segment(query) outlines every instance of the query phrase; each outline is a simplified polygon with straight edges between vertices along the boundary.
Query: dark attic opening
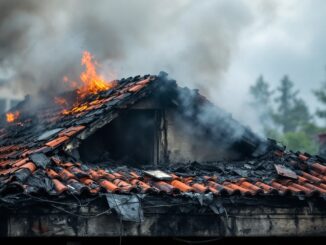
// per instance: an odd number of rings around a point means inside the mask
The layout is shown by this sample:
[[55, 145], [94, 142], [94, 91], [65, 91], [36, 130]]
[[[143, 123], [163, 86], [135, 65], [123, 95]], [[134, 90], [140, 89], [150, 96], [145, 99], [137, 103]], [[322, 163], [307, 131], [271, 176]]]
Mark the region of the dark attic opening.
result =
[[133, 165], [143, 165], [152, 164], [155, 160], [155, 155], [157, 143], [157, 117], [158, 111], [151, 109], [130, 109], [120, 111], [119, 116], [110, 123], [100, 129], [81, 143], [79, 150], [80, 157], [83, 161], [96, 164], [101, 163], [109, 163], [112, 159], [114, 162], [127, 163]]

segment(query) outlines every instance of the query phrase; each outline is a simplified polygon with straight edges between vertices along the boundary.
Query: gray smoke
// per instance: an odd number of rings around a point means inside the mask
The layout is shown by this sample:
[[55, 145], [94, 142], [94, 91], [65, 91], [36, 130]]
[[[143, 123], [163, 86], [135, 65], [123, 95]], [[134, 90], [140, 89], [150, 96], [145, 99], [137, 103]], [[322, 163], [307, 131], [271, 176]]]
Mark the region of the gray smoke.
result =
[[198, 88], [205, 94], [212, 96], [216, 94], [224, 74], [227, 70], [241, 34], [254, 23], [253, 6], [260, 8], [262, 12], [272, 12], [271, 0], [264, 3], [260, 1], [232, 1], [224, 0], [188, 1], [184, 0], [166, 1], [139, 0], [135, 1], [125, 0], [116, 1], [106, 0], [89, 1], [83, 0], [58, 0], [54, 1], [20, 0], [2, 0], [0, 4], [0, 77], [4, 78], [25, 93], [33, 93], [44, 89], [55, 93], [62, 88], [62, 77], [65, 75], [76, 80], [81, 70], [80, 61], [83, 50], [89, 50], [103, 64], [102, 71], [105, 75], [108, 69], [114, 70], [118, 78], [128, 76], [151, 73], [156, 74], [161, 70], [167, 71], [172, 77], [186, 85]]

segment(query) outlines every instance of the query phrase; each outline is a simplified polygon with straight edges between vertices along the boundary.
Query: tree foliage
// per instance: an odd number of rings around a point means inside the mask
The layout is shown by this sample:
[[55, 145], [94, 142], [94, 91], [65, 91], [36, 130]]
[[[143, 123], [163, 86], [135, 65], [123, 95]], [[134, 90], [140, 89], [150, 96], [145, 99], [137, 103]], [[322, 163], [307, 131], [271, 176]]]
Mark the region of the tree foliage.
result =
[[[260, 121], [263, 125], [264, 131], [266, 137], [273, 138], [285, 144], [289, 149], [297, 151], [304, 151], [312, 153], [316, 153], [318, 149], [318, 145], [315, 139], [316, 134], [324, 130], [316, 125], [313, 120], [313, 116], [311, 115], [305, 102], [302, 98], [299, 97], [299, 90], [296, 90], [293, 82], [285, 75], [274, 92], [267, 81], [264, 80], [263, 75], [259, 77], [254, 85], [250, 87], [250, 93], [253, 100], [251, 104], [259, 114]], [[326, 105], [326, 92], [325, 95], [324, 93]]]
[[275, 99], [277, 106], [277, 111], [273, 115], [274, 122], [282, 128], [282, 133], [292, 132], [296, 131], [309, 122], [311, 118], [308, 108], [305, 102], [301, 99], [297, 97], [299, 91], [297, 90], [294, 91], [294, 83], [290, 80], [288, 76], [284, 76], [279, 87], [277, 89], [278, 95]]
[[[322, 85], [320, 89], [318, 90], [314, 90], [313, 92], [315, 95], [318, 101], [325, 106], [326, 106], [326, 80]], [[324, 109], [317, 108], [316, 115], [321, 118], [324, 119], [326, 118], [326, 108]]]

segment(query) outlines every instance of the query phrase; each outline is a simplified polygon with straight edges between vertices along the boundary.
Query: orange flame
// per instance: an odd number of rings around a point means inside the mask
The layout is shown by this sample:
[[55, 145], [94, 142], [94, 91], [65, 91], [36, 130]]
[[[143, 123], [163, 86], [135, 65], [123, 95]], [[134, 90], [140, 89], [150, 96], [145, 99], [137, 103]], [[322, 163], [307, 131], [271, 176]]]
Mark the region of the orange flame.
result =
[[20, 112], [18, 111], [14, 111], [16, 112], [10, 112], [6, 113], [6, 118], [7, 122], [12, 123], [16, 120], [17, 120], [20, 115]]
[[[99, 92], [109, 90], [117, 85], [116, 81], [109, 81], [105, 80], [102, 76], [97, 73], [97, 67], [99, 66], [90, 52], [84, 51], [82, 56], [81, 65], [85, 66], [85, 70], [80, 74], [80, 80], [82, 84], [80, 87], [76, 81], [72, 81], [66, 76], [63, 77], [63, 81], [66, 83], [69, 83], [70, 87], [76, 89], [78, 97], [76, 101], [71, 109], [65, 109], [61, 112], [65, 115], [74, 113], [78, 113], [93, 108], [86, 103], [80, 103], [83, 98], [90, 94], [98, 94]], [[67, 101], [63, 98], [55, 97], [55, 103], [59, 104], [59, 105], [67, 107], [68, 105]]]
[[96, 94], [102, 91], [104, 91], [114, 87], [115, 86], [115, 82], [111, 82], [107, 81], [101, 76], [97, 74], [96, 67], [98, 64], [94, 59], [90, 52], [84, 50], [82, 59], [81, 64], [85, 66], [85, 71], [81, 73], [80, 78], [83, 84], [80, 88], [77, 89], [77, 92], [81, 99], [82, 98], [83, 98], [89, 94]]

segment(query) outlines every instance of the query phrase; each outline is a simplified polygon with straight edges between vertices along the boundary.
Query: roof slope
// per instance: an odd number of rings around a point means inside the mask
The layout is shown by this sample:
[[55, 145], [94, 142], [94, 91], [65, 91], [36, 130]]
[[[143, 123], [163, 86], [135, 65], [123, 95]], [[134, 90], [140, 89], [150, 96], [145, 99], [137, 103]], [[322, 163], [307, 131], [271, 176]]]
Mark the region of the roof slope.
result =
[[[166, 80], [163, 76], [153, 76], [147, 75], [119, 80], [116, 88], [86, 98], [71, 110], [64, 112], [61, 107], [50, 101], [35, 104], [32, 99], [28, 99], [17, 106], [14, 110], [19, 110], [21, 115], [18, 121], [11, 123], [1, 122], [0, 139], [0, 192], [2, 198], [13, 193], [22, 193], [27, 195], [45, 193], [56, 196], [75, 194], [97, 195], [102, 192], [141, 193], [164, 193], [175, 195], [186, 192], [211, 193], [215, 195], [246, 195], [250, 196], [271, 195], [283, 195], [288, 194], [309, 197], [315, 195], [324, 197], [326, 190], [326, 171], [325, 160], [319, 157], [285, 151], [274, 143], [269, 144], [269, 151], [257, 158], [240, 162], [218, 163], [211, 165], [194, 164], [189, 167], [177, 166], [160, 168], [171, 176], [167, 179], [158, 179], [145, 172], [145, 170], [125, 167], [101, 166], [90, 165], [76, 161], [72, 155], [66, 154], [73, 146], [75, 141], [85, 138], [98, 128], [108, 123], [118, 115], [117, 108], [126, 108], [143, 98], [159, 91], [161, 95], [174, 93], [176, 86], [175, 81]], [[241, 139], [253, 147], [253, 152], [257, 147], [259, 139], [246, 129]], [[196, 94], [196, 103], [209, 103], [204, 97]], [[228, 123], [238, 127], [236, 121], [228, 121]], [[232, 136], [232, 126], [226, 135]], [[214, 129], [215, 125], [211, 122], [207, 125]], [[69, 93], [65, 98], [69, 101]], [[219, 137], [225, 137], [224, 133]]]

